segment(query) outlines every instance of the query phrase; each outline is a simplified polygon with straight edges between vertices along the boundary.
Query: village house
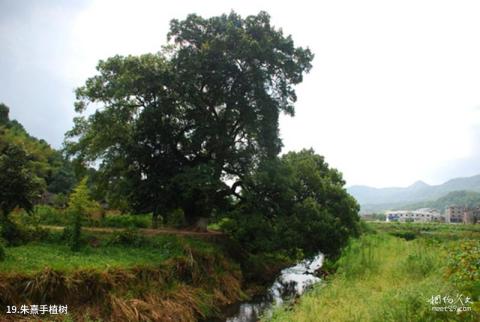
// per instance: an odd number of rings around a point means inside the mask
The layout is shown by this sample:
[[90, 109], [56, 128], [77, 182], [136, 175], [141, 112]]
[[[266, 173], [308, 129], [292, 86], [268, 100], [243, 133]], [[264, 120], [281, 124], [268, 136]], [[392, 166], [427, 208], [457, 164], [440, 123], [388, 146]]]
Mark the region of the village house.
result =
[[470, 208], [454, 205], [446, 207], [444, 215], [440, 214], [436, 209], [424, 208], [416, 210], [404, 210], [388, 211], [385, 213], [386, 217], [386, 221], [391, 222], [395, 221], [400, 222], [434, 222], [457, 223], [471, 224], [480, 223], [480, 207]]
[[406, 210], [390, 211], [386, 212], [386, 221], [411, 222], [433, 222], [431, 221], [441, 222], [445, 221], [443, 216], [434, 209], [426, 208], [415, 210]]

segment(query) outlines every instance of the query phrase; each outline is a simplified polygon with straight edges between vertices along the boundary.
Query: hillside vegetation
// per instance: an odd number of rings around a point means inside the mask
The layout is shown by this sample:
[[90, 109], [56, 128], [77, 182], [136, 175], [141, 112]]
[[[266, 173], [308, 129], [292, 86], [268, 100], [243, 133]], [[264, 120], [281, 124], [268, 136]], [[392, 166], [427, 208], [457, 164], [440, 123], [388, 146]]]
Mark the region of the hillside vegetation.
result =
[[453, 205], [469, 207], [475, 207], [480, 206], [480, 194], [479, 192], [460, 190], [462, 191], [453, 191], [442, 197], [432, 201], [428, 201], [416, 203], [404, 206], [403, 209], [407, 209], [432, 208], [442, 211], [447, 207]]
[[361, 206], [363, 211], [367, 211], [371, 212], [385, 210], [395, 208], [400, 208], [409, 204], [435, 200], [444, 196], [451, 192], [465, 190], [467, 191], [480, 192], [480, 175], [463, 178], [456, 178], [448, 181], [440, 185], [429, 185], [421, 181], [419, 181], [407, 187], [403, 188], [391, 187], [393, 188], [376, 188], [365, 186], [354, 186], [347, 188], [348, 192], [354, 196]]

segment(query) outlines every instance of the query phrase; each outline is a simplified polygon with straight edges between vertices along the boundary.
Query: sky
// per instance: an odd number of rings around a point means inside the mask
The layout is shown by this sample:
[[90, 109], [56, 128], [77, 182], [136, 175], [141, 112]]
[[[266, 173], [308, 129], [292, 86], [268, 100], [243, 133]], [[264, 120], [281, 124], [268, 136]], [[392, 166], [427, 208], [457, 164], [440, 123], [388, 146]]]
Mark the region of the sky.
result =
[[296, 117], [281, 116], [280, 132], [284, 145], [283, 152], [311, 147], [326, 158], [328, 163], [342, 172], [348, 185], [367, 185], [376, 187], [407, 186], [418, 180], [431, 184], [439, 184], [452, 178], [480, 174], [480, 18], [480, 3], [476, 1], [383, 1], [286, 1], [178, 0], [170, 2], [139, 0], [64, 1], [46, 0], [0, 0], [0, 101], [10, 106], [10, 117], [19, 120], [32, 135], [44, 139], [57, 149], [61, 147], [64, 135], [72, 127], [74, 90], [96, 73], [95, 67], [98, 61], [117, 54], [134, 55], [159, 51], [165, 43], [170, 19], [183, 19], [191, 12], [207, 17], [235, 11], [244, 16], [264, 10], [270, 14], [272, 23], [294, 39], [296, 46], [309, 47], [314, 53], [313, 68], [297, 88]]

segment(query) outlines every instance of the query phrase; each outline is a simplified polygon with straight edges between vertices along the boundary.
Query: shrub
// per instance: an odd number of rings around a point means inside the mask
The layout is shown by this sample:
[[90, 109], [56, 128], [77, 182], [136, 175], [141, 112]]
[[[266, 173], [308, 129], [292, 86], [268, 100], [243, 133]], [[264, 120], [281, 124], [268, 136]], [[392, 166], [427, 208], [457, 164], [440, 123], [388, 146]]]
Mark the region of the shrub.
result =
[[5, 259], [6, 255], [4, 247], [4, 244], [2, 240], [0, 240], [0, 261], [6, 260]]
[[17, 245], [23, 242], [24, 240], [22, 232], [18, 225], [15, 223], [9, 218], [5, 216], [1, 216], [3, 217], [0, 217], [0, 238], [2, 238], [6, 240], [8, 244], [13, 245]]
[[151, 214], [127, 215], [111, 215], [107, 214], [105, 217], [100, 220], [100, 225], [103, 227], [126, 228], [149, 228], [151, 225]]
[[39, 205], [35, 207], [34, 216], [37, 217], [38, 223], [49, 225], [66, 225], [68, 222], [68, 218], [63, 211], [47, 205]]
[[166, 225], [171, 227], [178, 228], [185, 227], [187, 223], [185, 218], [184, 211], [181, 209], [177, 209], [172, 211], [167, 215], [166, 220]]
[[402, 232], [398, 232], [392, 233], [392, 235], [397, 237], [402, 238], [408, 241], [413, 240], [417, 237], [417, 233], [416, 233], [413, 231], [406, 231]]
[[145, 237], [139, 234], [138, 230], [133, 228], [129, 228], [119, 232], [114, 232], [110, 237], [107, 242], [108, 245], [113, 245], [132, 246], [137, 247], [144, 246], [148, 244], [148, 239]]
[[464, 240], [458, 245], [450, 249], [450, 253], [448, 261], [448, 265], [447, 276], [463, 290], [471, 294], [480, 294], [480, 240]]

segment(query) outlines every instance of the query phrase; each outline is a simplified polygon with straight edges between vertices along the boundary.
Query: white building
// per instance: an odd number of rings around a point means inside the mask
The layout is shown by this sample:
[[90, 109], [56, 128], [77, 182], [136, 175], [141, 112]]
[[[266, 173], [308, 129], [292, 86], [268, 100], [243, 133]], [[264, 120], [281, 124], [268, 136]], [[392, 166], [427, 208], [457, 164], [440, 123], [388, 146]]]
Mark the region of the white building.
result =
[[440, 213], [434, 209], [426, 208], [421, 208], [423, 209], [413, 210], [414, 211], [408, 210], [388, 211], [384, 214], [386, 214], [386, 221], [391, 222], [391, 221], [406, 222], [423, 222], [440, 221], [444, 221], [444, 217]]

